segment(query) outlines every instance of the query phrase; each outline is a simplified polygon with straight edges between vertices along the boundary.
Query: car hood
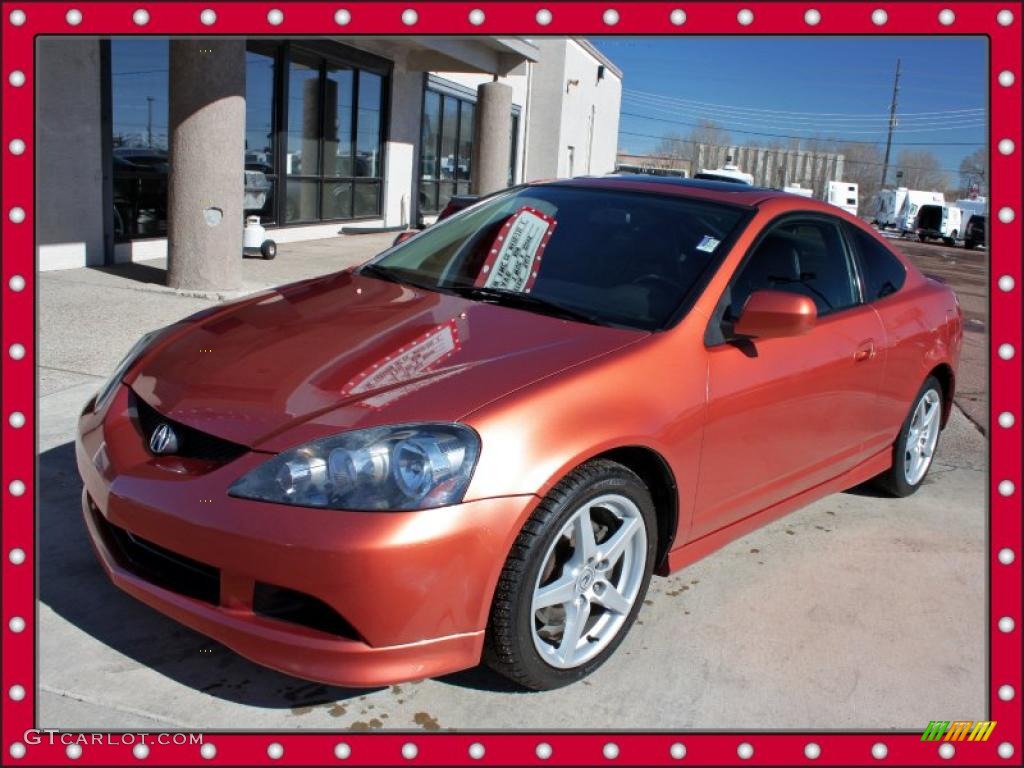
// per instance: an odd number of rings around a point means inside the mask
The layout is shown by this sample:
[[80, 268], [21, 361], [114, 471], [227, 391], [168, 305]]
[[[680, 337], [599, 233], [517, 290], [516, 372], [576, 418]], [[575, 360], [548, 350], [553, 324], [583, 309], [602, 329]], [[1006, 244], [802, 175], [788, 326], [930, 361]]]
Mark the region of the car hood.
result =
[[455, 421], [491, 401], [540, 379], [644, 338], [647, 332], [590, 325], [425, 290], [346, 272], [286, 286], [194, 317], [159, 339], [125, 378], [136, 394], [170, 419], [230, 441], [258, 449], [278, 450], [337, 431], [408, 421]]

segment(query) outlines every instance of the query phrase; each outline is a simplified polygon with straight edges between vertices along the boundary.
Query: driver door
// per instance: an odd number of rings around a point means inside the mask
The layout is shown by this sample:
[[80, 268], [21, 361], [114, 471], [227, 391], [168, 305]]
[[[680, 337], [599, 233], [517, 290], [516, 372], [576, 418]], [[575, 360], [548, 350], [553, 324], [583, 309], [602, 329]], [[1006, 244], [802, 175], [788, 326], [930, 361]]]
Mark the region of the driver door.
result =
[[[708, 348], [708, 408], [692, 534], [695, 538], [742, 519], [845, 472], [863, 460], [862, 445], [871, 428], [874, 407], [883, 369], [884, 329], [874, 309], [862, 302], [854, 261], [837, 220], [817, 215], [805, 218], [787, 218], [769, 228], [734, 276], [713, 321], [721, 323], [722, 340]], [[730, 341], [731, 327], [751, 292], [762, 289], [795, 292], [813, 299], [819, 314], [814, 329], [801, 336]]]

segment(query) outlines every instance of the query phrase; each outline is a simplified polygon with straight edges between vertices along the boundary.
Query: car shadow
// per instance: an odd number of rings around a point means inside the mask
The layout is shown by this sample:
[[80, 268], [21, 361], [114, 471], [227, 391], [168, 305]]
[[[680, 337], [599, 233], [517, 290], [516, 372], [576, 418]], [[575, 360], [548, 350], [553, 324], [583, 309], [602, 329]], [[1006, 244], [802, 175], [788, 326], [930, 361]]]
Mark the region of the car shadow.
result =
[[[338, 703], [386, 688], [346, 688], [307, 681], [257, 665], [218, 643], [166, 617], [113, 586], [94, 555], [81, 513], [81, 483], [75, 463], [74, 443], [69, 442], [39, 454], [37, 524], [39, 601], [65, 620], [104, 645], [163, 676], [192, 689], [226, 701], [268, 709], [296, 709], [325, 704]], [[438, 678], [440, 682], [458, 687], [499, 692], [524, 691], [483, 666]], [[68, 663], [81, 664], [82, 657], [72, 647], [66, 648]], [[40, 666], [55, 664], [55, 658], [41, 659]], [[45, 675], [53, 675], [53, 669], [42, 669]], [[104, 679], [117, 680], [112, 674]]]

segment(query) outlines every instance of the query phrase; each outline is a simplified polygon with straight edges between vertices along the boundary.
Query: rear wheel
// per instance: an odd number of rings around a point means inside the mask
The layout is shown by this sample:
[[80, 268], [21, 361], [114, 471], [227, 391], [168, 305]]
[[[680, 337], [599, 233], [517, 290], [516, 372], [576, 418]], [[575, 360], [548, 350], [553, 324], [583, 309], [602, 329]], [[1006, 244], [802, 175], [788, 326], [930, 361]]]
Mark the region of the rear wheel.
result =
[[487, 665], [529, 689], [542, 690], [564, 686], [588, 675], [610, 657], [633, 624], [647, 590], [653, 568], [657, 530], [654, 506], [648, 489], [636, 475], [622, 465], [606, 460], [594, 460], [574, 470], [549, 493], [524, 525], [506, 561], [492, 605], [484, 656]]
[[935, 376], [929, 376], [916, 397], [906, 420], [893, 446], [893, 463], [890, 469], [873, 479], [873, 484], [897, 497], [906, 497], [916, 492], [923, 482], [932, 463], [940, 435], [943, 406], [942, 388]]

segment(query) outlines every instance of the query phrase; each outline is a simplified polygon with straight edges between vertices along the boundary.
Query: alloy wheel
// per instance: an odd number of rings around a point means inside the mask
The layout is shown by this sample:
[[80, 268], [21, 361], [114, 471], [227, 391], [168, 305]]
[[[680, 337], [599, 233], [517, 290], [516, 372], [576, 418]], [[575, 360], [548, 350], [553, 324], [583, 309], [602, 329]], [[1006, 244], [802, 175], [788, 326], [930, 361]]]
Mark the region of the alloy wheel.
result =
[[915, 408], [905, 441], [904, 473], [907, 484], [916, 485], [922, 480], [930, 465], [934, 454], [940, 431], [941, 398], [936, 390], [930, 388], [922, 395]]

